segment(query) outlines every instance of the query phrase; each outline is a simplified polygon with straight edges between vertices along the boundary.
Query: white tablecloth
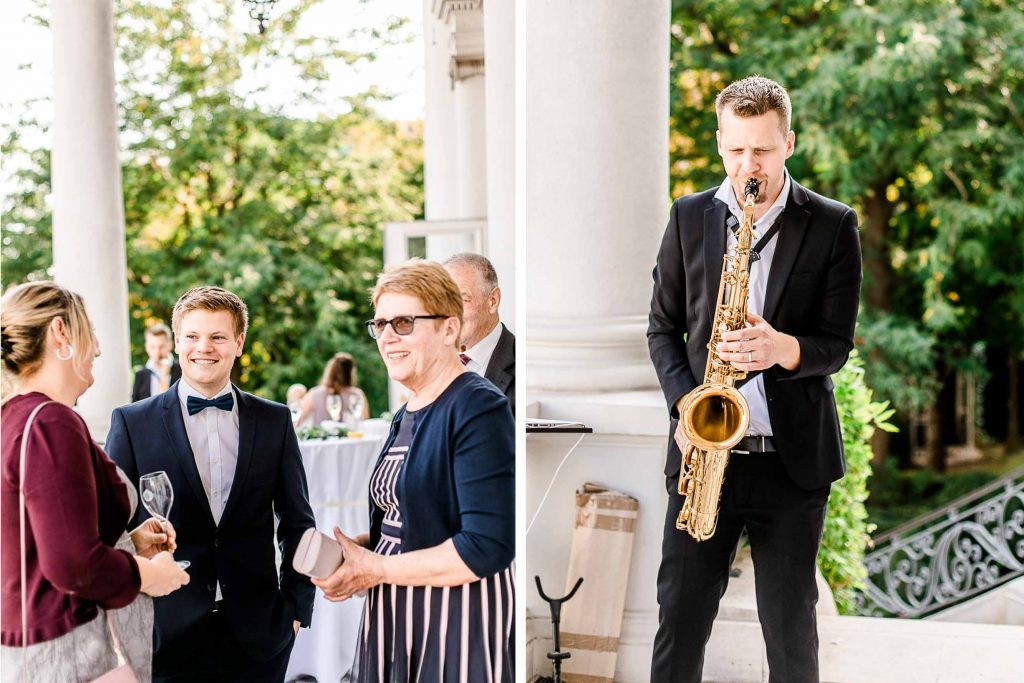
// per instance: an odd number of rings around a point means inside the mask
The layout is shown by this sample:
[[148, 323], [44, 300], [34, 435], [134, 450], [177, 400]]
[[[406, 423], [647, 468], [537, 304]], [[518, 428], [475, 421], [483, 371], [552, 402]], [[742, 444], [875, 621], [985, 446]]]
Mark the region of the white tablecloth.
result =
[[[360, 439], [335, 439], [302, 441], [300, 447], [307, 477], [310, 501], [318, 529], [330, 535], [336, 525], [349, 536], [368, 532], [367, 486], [372, 469], [386, 436], [386, 425], [368, 424], [366, 428], [367, 436]], [[339, 683], [352, 665], [362, 608], [363, 598], [354, 598], [342, 603], [332, 603], [326, 600], [318, 588], [314, 605], [312, 627], [300, 630], [290, 659], [286, 681], [305, 673], [314, 676], [319, 683]]]

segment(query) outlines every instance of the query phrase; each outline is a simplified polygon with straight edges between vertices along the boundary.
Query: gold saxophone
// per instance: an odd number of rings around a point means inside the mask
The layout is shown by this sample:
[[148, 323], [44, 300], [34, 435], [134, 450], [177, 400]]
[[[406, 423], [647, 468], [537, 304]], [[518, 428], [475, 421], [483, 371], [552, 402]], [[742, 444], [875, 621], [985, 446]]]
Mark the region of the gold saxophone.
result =
[[698, 542], [712, 537], [717, 527], [720, 497], [730, 450], [746, 435], [750, 418], [749, 408], [743, 396], [734, 386], [735, 382], [746, 377], [747, 372], [739, 370], [720, 358], [717, 348], [724, 332], [743, 328], [746, 324], [749, 286], [749, 266], [753, 234], [753, 210], [759, 187], [756, 179], [749, 179], [744, 188], [743, 217], [737, 232], [738, 245], [735, 251], [725, 253], [719, 289], [719, 296], [708, 347], [709, 352], [703, 383], [685, 396], [679, 411], [681, 428], [689, 443], [683, 453], [678, 490], [685, 498], [676, 523], [677, 529], [688, 532]]

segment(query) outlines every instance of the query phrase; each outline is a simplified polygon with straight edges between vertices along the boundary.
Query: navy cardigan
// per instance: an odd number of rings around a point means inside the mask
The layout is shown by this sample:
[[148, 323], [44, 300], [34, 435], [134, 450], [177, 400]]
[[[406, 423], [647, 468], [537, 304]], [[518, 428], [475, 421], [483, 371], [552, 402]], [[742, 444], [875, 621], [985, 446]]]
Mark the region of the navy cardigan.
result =
[[[514, 420], [506, 397], [489, 381], [473, 372], [463, 372], [430, 404], [419, 410], [407, 456], [396, 483], [402, 521], [402, 551], [407, 552], [436, 546], [451, 538], [460, 557], [476, 576], [483, 578], [505, 569], [515, 557], [515, 457]], [[383, 513], [369, 495], [370, 548], [375, 548], [380, 536]], [[399, 425], [407, 410], [404, 405], [395, 415], [388, 438], [377, 461], [377, 467], [397, 435]]]

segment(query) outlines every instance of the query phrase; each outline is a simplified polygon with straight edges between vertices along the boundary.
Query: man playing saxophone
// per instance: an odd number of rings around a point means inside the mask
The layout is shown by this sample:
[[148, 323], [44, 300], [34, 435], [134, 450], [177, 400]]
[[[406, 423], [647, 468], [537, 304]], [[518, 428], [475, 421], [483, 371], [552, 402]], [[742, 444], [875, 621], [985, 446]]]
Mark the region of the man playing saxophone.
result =
[[[649, 349], [673, 421], [665, 472], [669, 497], [658, 582], [660, 616], [652, 663], [652, 682], [700, 682], [705, 649], [741, 531], [747, 530], [754, 564], [757, 602], [772, 683], [818, 682], [815, 565], [831, 483], [842, 477], [845, 469], [840, 428], [829, 376], [843, 366], [852, 348], [861, 280], [861, 258], [856, 213], [849, 207], [808, 190], [792, 179], [784, 167], [795, 146], [789, 95], [779, 83], [755, 75], [727, 86], [716, 99], [718, 149], [727, 175], [720, 186], [675, 200], [657, 259], [648, 332]], [[750, 259], [733, 259], [732, 264], [748, 263], [747, 327], [722, 331], [712, 354], [735, 370], [735, 384], [745, 403], [743, 437], [728, 450], [717, 518], [700, 540], [676, 527], [685, 498], [678, 490], [682, 455], [687, 449], [686, 430], [679, 426], [680, 408], [694, 414], [685, 397], [703, 384], [710, 370], [708, 345], [716, 322], [725, 253], [736, 254], [751, 180], [757, 182], [751, 219], [754, 231]]]

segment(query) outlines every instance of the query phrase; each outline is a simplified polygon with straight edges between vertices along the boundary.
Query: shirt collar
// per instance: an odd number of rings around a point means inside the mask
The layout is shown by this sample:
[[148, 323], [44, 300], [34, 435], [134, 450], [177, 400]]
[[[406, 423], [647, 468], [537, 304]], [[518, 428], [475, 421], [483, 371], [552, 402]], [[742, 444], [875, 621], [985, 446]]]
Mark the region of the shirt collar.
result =
[[[762, 218], [755, 222], [755, 226], [770, 225], [774, 220], [786, 207], [791, 188], [791, 179], [788, 170], [784, 169], [785, 178], [783, 187], [778, 197]], [[729, 178], [726, 176], [713, 197], [726, 204], [731, 213], [739, 219], [742, 219], [742, 209], [738, 203]]]
[[463, 353], [471, 359], [481, 365], [485, 365], [484, 361], [489, 359], [495, 348], [501, 335], [502, 330], [502, 326], [499, 320], [492, 331], [471, 348], [466, 349]]
[[148, 359], [144, 367], [150, 370], [155, 373], [159, 374], [160, 370], [158, 364], [151, 359]]

